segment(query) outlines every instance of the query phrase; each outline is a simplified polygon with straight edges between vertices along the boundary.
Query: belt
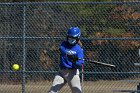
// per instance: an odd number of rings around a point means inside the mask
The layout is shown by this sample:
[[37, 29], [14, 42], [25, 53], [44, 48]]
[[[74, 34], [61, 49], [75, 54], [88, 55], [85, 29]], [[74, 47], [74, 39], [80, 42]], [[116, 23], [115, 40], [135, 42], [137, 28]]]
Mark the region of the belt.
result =
[[60, 67], [61, 70], [70, 70], [75, 69], [77, 68], [72, 68]]

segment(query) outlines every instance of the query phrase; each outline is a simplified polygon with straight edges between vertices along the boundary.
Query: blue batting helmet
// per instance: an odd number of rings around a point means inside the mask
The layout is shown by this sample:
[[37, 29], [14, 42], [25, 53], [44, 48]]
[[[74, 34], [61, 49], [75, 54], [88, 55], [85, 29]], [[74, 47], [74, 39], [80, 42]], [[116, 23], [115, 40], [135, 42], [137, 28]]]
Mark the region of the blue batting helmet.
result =
[[70, 28], [69, 28], [67, 33], [69, 37], [74, 37], [79, 38], [81, 34], [80, 29], [77, 27], [72, 27]]

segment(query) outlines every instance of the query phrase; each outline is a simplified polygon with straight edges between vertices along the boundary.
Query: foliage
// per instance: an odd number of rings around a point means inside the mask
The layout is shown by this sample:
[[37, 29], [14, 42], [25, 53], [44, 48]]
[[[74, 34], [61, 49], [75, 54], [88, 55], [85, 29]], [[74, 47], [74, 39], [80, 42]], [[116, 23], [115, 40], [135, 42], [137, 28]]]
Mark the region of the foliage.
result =
[[120, 29], [114, 28], [110, 28], [106, 30], [105, 33], [108, 34], [115, 36], [114, 35], [117, 37], [120, 37], [122, 34], [126, 32], [125, 29]]

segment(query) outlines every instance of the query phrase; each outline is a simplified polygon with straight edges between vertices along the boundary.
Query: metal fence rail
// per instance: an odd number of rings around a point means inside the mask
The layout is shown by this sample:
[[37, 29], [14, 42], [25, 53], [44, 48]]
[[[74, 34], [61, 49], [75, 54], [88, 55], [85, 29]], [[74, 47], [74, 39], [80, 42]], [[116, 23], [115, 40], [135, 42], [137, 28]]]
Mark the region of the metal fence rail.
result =
[[[0, 3], [0, 82], [0, 92], [3, 93], [41, 93], [46, 93], [51, 86], [52, 81], [58, 69], [59, 59], [59, 52], [58, 48], [60, 43], [66, 38], [66, 29], [72, 26], [77, 26], [81, 29], [82, 35], [81, 40], [83, 44], [84, 54], [85, 52], [85, 58], [102, 62], [116, 65], [116, 68], [111, 68], [99, 65], [88, 63], [90, 62], [85, 61], [84, 70], [84, 81], [82, 85], [84, 93], [113, 93], [112, 90], [117, 89], [130, 89], [135, 90], [139, 82], [140, 72], [140, 68], [135, 66], [134, 63], [140, 63], [140, 57], [139, 53], [140, 45], [140, 30], [139, 32], [140, 24], [140, 2], [45, 2], [37, 3], [39, 2], [31, 3]], [[13, 63], [17, 63], [20, 65], [20, 69], [17, 71], [13, 71], [11, 67]], [[60, 92], [65, 93], [70, 91], [69, 87], [65, 86]]]

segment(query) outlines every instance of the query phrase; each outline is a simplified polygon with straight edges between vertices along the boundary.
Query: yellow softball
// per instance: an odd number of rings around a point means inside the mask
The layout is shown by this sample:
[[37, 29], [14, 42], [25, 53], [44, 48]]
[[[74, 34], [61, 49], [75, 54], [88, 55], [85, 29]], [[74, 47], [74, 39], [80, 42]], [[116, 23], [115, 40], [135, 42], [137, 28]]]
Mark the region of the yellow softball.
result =
[[18, 64], [13, 64], [12, 67], [12, 69], [16, 71], [16, 70], [20, 70], [18, 69], [20, 68]]

